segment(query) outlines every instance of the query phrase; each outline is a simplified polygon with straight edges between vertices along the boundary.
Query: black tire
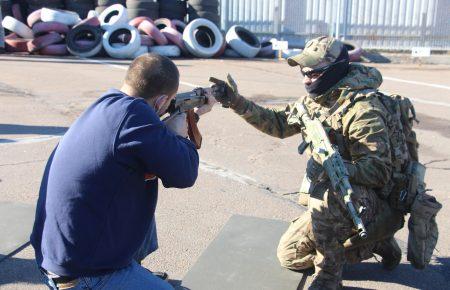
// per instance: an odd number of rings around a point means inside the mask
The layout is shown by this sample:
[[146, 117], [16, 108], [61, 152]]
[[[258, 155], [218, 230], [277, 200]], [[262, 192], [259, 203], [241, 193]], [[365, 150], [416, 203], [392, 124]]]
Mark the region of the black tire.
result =
[[162, 18], [184, 20], [185, 17], [187, 13], [187, 6], [186, 1], [174, 0], [164, 0], [163, 2], [159, 2], [159, 17]]
[[127, 8], [136, 9], [158, 10], [157, 11], [159, 10], [159, 3], [152, 0], [127, 0], [126, 2], [126, 6]]
[[140, 16], [145, 16], [155, 20], [159, 18], [159, 15], [158, 10], [137, 9], [136, 9], [128, 8], [127, 7], [128, 17], [130, 20]]
[[200, 11], [196, 11], [192, 9], [190, 9], [188, 10], [189, 22], [195, 19], [200, 18], [204, 18], [209, 20], [215, 24], [220, 28], [220, 24], [221, 20], [219, 15], [215, 13]]
[[64, 9], [64, 4], [62, 0], [48, 0], [44, 1], [34, 0], [27, 0], [27, 15], [28, 15], [35, 11], [44, 7], [49, 8]]
[[191, 5], [198, 5], [209, 6], [218, 7], [219, 5], [219, 1], [217, 0], [188, 0], [188, 3]]
[[125, 6], [126, 2], [126, 0], [95, 0], [95, 3], [94, 3], [96, 7], [99, 6], [105, 6], [107, 7], [116, 4], [120, 4], [124, 6]]
[[12, 12], [11, 8], [12, 4], [10, 0], [0, 0], [1, 10], [3, 19], [6, 16], [12, 16]]
[[[77, 53], [86, 53], [93, 50], [93, 48], [101, 44], [102, 42], [103, 31], [100, 27], [96, 27], [88, 25], [80, 25], [70, 30], [66, 37], [67, 45], [68, 49]], [[93, 47], [81, 47], [75, 42], [82, 39], [89, 39], [94, 41]], [[97, 52], [93, 56], [99, 53], [98, 49]]]
[[77, 1], [73, 1], [65, 0], [65, 9], [71, 11], [75, 12], [79, 15], [81, 19], [85, 19], [86, 18], [89, 11], [95, 9], [94, 2], [89, 0], [89, 1], [84, 0], [84, 1], [79, 0]]
[[214, 13], [218, 14], [218, 7], [209, 6], [199, 5], [190, 5], [190, 8], [196, 11], [202, 11], [207, 12]]

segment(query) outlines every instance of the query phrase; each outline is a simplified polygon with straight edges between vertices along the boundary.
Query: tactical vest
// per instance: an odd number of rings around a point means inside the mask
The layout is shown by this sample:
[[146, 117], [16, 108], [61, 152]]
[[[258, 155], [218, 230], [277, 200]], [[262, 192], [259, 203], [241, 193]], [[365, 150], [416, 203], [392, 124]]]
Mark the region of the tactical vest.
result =
[[391, 158], [393, 168], [391, 178], [387, 185], [377, 191], [381, 198], [389, 200], [391, 206], [406, 213], [409, 212], [419, 187], [423, 190], [425, 189], [424, 178], [425, 167], [418, 162], [418, 145], [416, 134], [413, 129], [413, 121], [417, 122], [415, 110], [413, 105], [409, 99], [398, 95], [388, 95], [373, 89], [357, 91], [343, 91], [340, 97], [336, 103], [330, 110], [330, 114], [323, 121], [329, 124], [333, 132], [330, 135], [330, 139], [334, 138], [337, 146], [344, 151], [342, 155], [345, 155], [347, 146], [341, 144], [344, 140], [342, 133], [342, 120], [345, 114], [359, 101], [366, 98], [377, 98], [383, 106], [386, 113], [386, 124], [390, 142]]

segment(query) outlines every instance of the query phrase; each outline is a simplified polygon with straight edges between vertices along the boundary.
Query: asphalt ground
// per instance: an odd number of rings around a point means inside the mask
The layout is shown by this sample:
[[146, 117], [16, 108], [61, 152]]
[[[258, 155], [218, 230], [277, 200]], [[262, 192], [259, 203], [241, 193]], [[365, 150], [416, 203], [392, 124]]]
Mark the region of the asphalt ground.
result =
[[[157, 220], [160, 249], [143, 262], [146, 267], [155, 271], [167, 271], [176, 284], [182, 278], [232, 215], [237, 214], [288, 221], [293, 219], [305, 209], [295, 203], [296, 195], [305, 167], [306, 159], [296, 153], [300, 137], [296, 136], [281, 140], [266, 135], [254, 129], [230, 110], [216, 106], [212, 112], [201, 118], [199, 126], [203, 136], [203, 146], [200, 151], [201, 165], [199, 177], [195, 186], [187, 190], [160, 189]], [[44, 166], [49, 155], [60, 137], [81, 112], [109, 88], [119, 88], [129, 62], [106, 59], [89, 60], [70, 58], [59, 59], [2, 55], [0, 61], [0, 201], [10, 201], [35, 204]], [[392, 272], [385, 272], [374, 258], [358, 266], [347, 267], [344, 274], [344, 285], [350, 289], [449, 289], [450, 269], [449, 223], [450, 160], [450, 66], [438, 65], [404, 65], [385, 64], [377, 65], [385, 79], [382, 90], [407, 96], [414, 100], [420, 123], [415, 126], [420, 144], [420, 161], [427, 166], [426, 181], [432, 192], [444, 206], [438, 217], [440, 236], [432, 263], [425, 271], [414, 270], [403, 256], [402, 265]], [[180, 91], [187, 91], [197, 86], [208, 86], [209, 76], [223, 78], [230, 72], [238, 84], [241, 94], [265, 106], [278, 107], [296, 99], [305, 93], [298, 69], [291, 68], [283, 61], [231, 60], [190, 60], [175, 60], [181, 74]], [[0, 264], [0, 289], [46, 289], [40, 282], [40, 277], [34, 263], [34, 256], [30, 246]], [[406, 250], [407, 229], [403, 228], [396, 236]]]

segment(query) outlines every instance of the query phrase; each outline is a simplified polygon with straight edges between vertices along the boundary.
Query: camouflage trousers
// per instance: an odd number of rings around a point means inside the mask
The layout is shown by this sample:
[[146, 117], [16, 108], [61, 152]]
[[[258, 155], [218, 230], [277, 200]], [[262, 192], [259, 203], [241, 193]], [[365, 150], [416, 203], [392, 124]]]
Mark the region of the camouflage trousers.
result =
[[[316, 184], [311, 193], [307, 210], [303, 215], [292, 221], [288, 229], [281, 238], [277, 252], [278, 258], [282, 266], [294, 270], [302, 270], [315, 267], [313, 289], [338, 289], [341, 284], [343, 265], [347, 263], [357, 263], [373, 256], [373, 250], [377, 242], [393, 235], [399, 227], [374, 232], [373, 227], [379, 227], [392, 218], [392, 212], [387, 202], [380, 199], [374, 191], [362, 186], [353, 185], [355, 193], [352, 199], [356, 207], [363, 206], [367, 209], [360, 215], [369, 232], [369, 238], [356, 245], [344, 247], [344, 243], [351, 237], [354, 237], [356, 233], [354, 229], [352, 220], [347, 212], [342, 198], [330, 189], [328, 181]], [[395, 216], [397, 220], [401, 216]], [[368, 229], [373, 225], [371, 231]], [[375, 233], [370, 236], [370, 232]]]

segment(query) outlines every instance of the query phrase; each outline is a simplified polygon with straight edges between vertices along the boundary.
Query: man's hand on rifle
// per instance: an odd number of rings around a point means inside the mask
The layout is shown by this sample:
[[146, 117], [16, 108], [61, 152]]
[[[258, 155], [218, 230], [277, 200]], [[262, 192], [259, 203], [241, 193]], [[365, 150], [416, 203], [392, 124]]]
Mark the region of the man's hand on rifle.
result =
[[195, 112], [198, 116], [200, 116], [207, 113], [211, 111], [213, 106], [217, 103], [216, 99], [212, 96], [208, 96], [207, 99], [207, 103], [204, 105], [198, 108], [197, 109]]
[[184, 113], [178, 114], [171, 116], [170, 116], [164, 120], [163, 121], [168, 128], [173, 132], [178, 135], [186, 138], [188, 135], [188, 125], [185, 112]]
[[227, 108], [236, 103], [241, 97], [238, 92], [237, 86], [231, 75], [227, 74], [227, 81], [220, 80], [214, 77], [210, 77], [209, 81], [213, 83], [212, 90], [212, 94], [218, 102], [221, 102], [222, 106]]

